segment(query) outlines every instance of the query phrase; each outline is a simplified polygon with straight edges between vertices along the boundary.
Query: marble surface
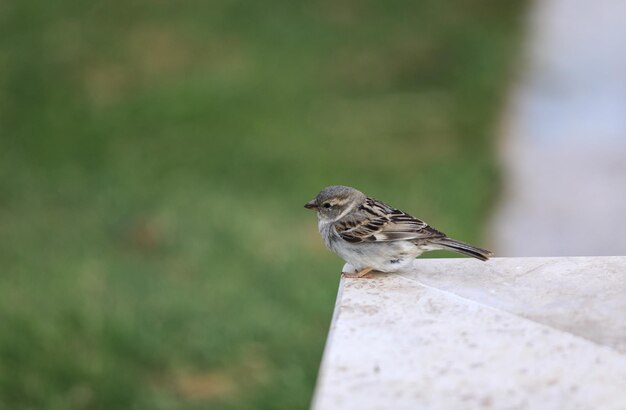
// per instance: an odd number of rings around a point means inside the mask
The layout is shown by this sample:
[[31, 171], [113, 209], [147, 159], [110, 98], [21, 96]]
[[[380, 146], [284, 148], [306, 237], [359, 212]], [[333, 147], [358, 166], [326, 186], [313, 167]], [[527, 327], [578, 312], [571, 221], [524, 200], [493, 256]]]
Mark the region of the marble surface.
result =
[[340, 409], [626, 409], [626, 257], [592, 257], [588, 258], [496, 258], [486, 263], [468, 259], [418, 259], [410, 270], [396, 274], [378, 274], [369, 279], [342, 279], [333, 321], [327, 343], [312, 407], [317, 410]]

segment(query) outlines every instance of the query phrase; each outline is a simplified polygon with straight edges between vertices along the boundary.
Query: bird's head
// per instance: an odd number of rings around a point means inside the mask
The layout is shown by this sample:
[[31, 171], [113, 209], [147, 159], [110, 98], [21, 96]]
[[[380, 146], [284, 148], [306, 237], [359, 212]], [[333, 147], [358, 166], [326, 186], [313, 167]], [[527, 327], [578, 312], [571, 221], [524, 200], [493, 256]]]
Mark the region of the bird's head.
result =
[[330, 222], [338, 220], [344, 216], [353, 209], [361, 204], [365, 201], [366, 197], [362, 192], [350, 187], [337, 185], [324, 188], [315, 198], [304, 205], [305, 208], [317, 211], [319, 220]]

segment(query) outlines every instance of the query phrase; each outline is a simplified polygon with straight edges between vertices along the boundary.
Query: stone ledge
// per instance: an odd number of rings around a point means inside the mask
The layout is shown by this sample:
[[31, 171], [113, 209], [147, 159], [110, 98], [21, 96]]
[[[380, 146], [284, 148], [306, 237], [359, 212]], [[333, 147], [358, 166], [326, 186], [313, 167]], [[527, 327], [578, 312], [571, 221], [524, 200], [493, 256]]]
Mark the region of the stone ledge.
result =
[[410, 271], [397, 274], [377, 275], [372, 279], [342, 279], [334, 316], [321, 368], [313, 406], [316, 410], [345, 409], [626, 409], [626, 257], [591, 257], [587, 258], [496, 258], [486, 263], [468, 259], [417, 259]]

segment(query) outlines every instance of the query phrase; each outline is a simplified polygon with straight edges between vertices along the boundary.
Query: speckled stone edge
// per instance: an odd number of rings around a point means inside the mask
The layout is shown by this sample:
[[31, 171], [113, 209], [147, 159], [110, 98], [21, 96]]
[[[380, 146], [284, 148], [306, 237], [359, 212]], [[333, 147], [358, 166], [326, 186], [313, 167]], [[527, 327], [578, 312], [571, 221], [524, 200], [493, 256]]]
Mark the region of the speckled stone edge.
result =
[[591, 408], [626, 409], [626, 357], [621, 353], [552, 327], [420, 283], [413, 279], [393, 274], [367, 279], [342, 279], [313, 404], [314, 409], [462, 409], [483, 408], [510, 409], [586, 409]]

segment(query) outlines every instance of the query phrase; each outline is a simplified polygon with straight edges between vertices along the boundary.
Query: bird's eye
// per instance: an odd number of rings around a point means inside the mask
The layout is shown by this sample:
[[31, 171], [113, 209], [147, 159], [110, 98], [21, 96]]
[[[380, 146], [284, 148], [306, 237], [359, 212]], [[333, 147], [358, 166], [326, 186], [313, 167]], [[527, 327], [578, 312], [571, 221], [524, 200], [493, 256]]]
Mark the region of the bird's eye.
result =
[[331, 207], [331, 204], [327, 202], [323, 204], [323, 207], [328, 209], [329, 208]]

